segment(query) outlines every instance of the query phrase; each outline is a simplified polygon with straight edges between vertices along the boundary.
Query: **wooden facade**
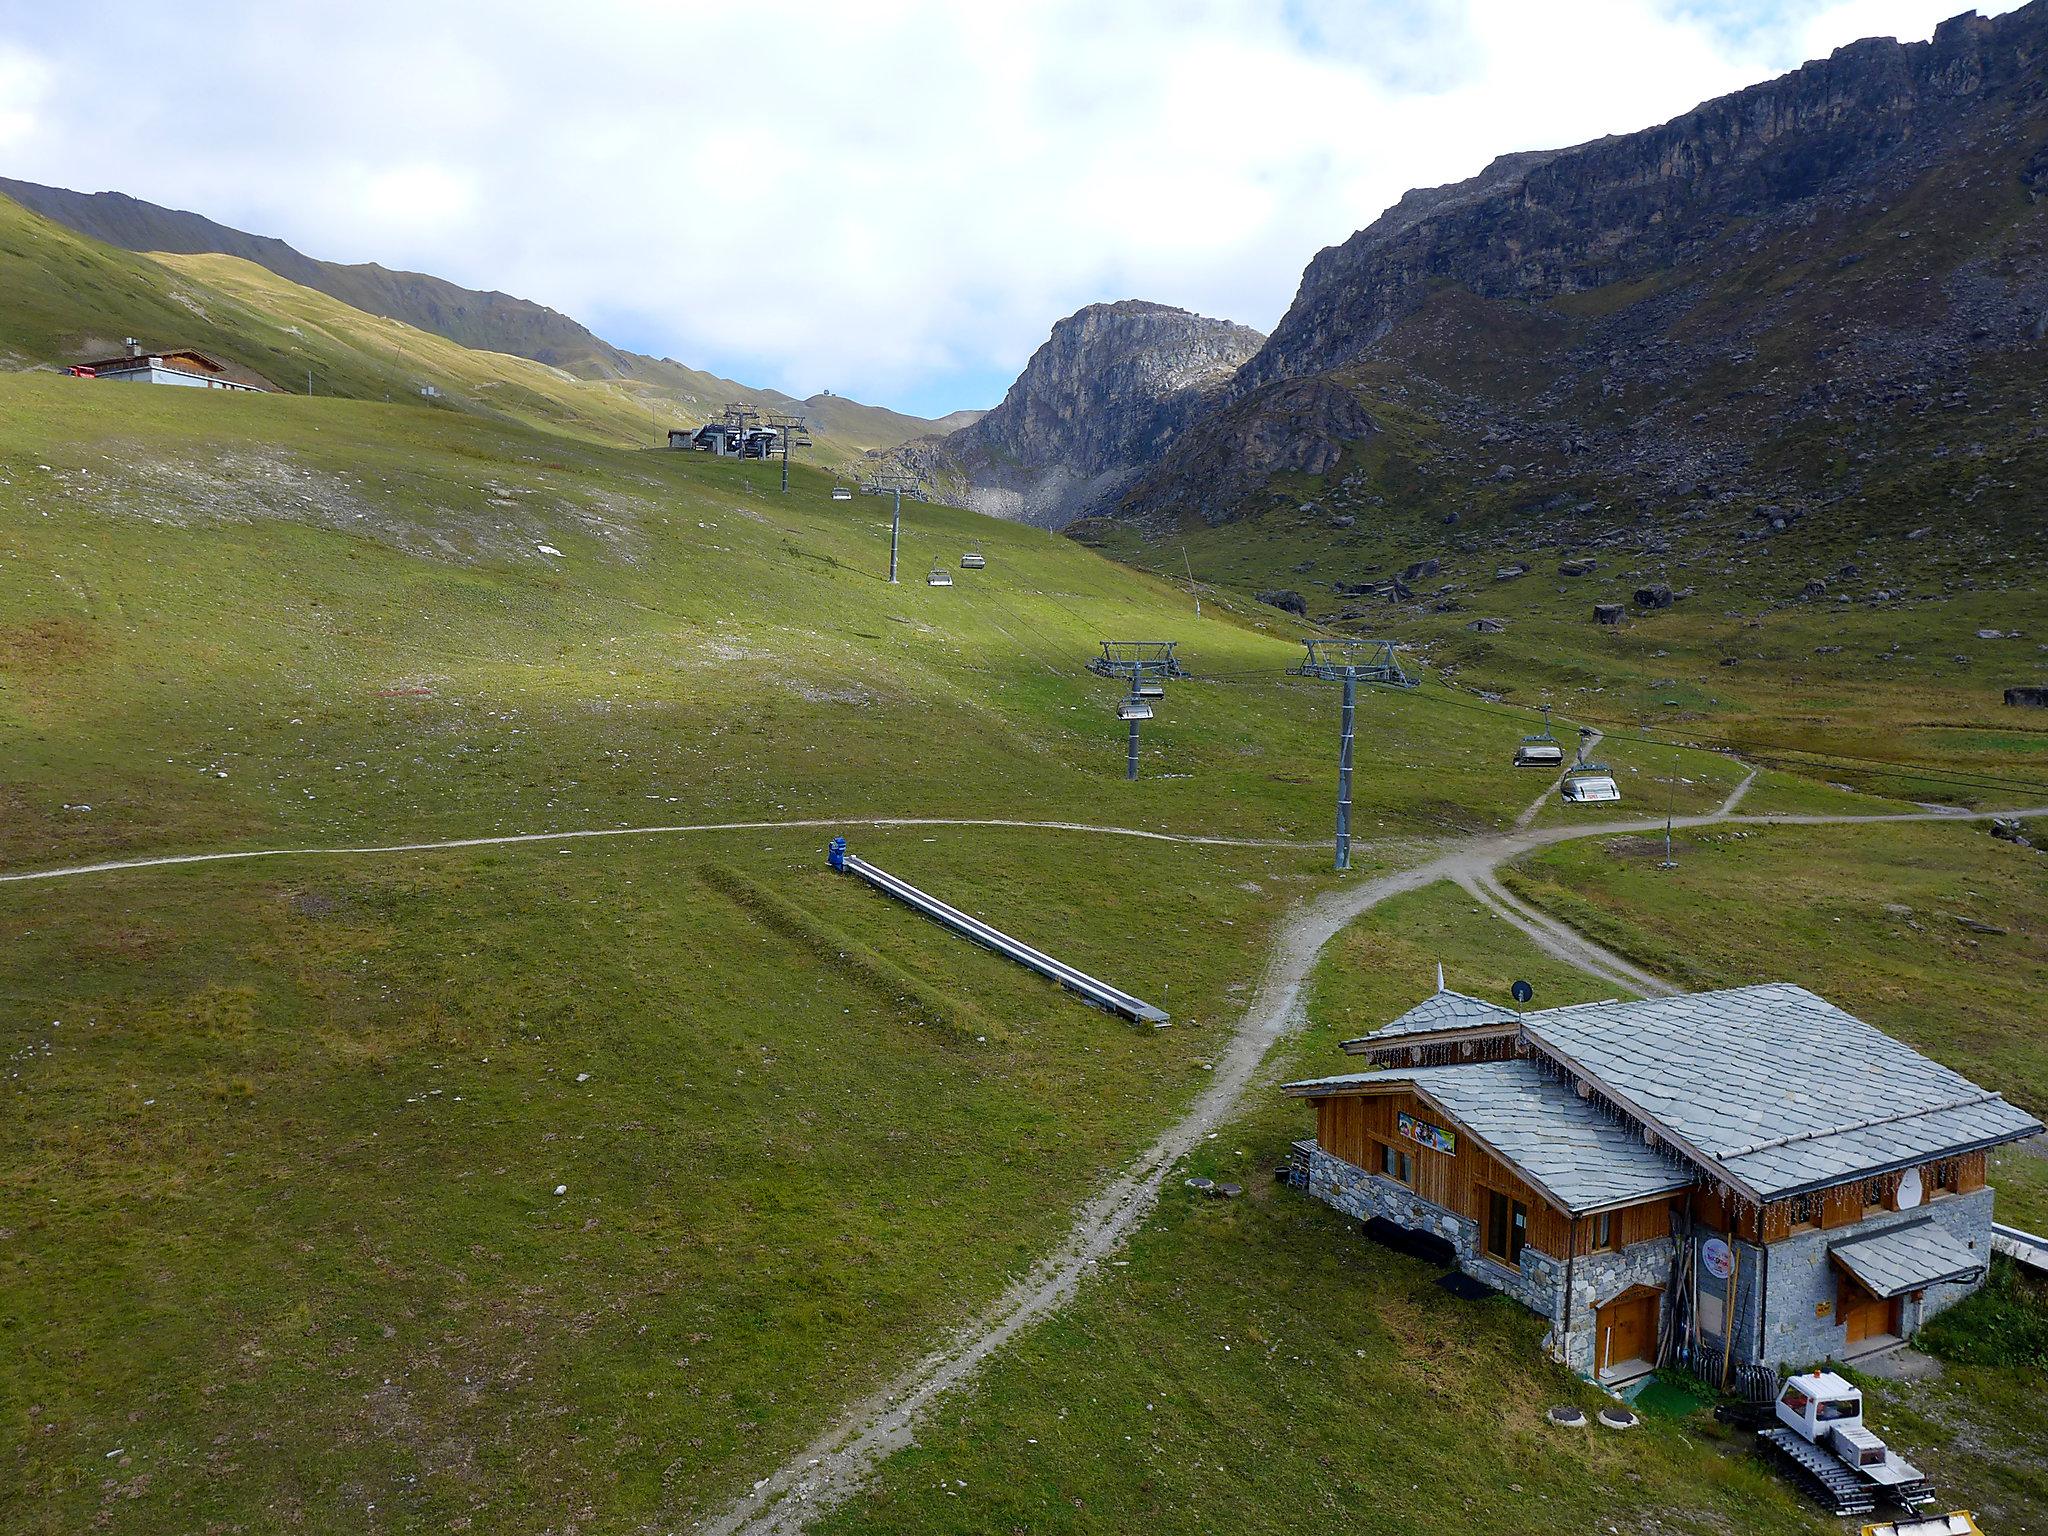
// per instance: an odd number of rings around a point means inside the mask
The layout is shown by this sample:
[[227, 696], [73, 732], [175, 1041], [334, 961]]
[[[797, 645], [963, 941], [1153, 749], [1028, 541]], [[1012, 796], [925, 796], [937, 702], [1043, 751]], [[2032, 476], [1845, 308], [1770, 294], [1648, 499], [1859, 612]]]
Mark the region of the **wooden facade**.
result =
[[[1808, 1194], [1770, 1202], [1760, 1210], [1749, 1206], [1736, 1212], [1722, 1196], [1703, 1188], [1693, 1191], [1693, 1219], [1718, 1231], [1727, 1232], [1753, 1243], [1778, 1243], [1801, 1231], [1846, 1228], [1872, 1215], [1895, 1209], [1904, 1171], [1852, 1180]], [[1979, 1151], [1925, 1163], [1915, 1169], [1921, 1184], [1922, 1205], [1952, 1194], [1968, 1194], [1985, 1188], [1987, 1180], [1986, 1153]]]
[[[1478, 1223], [1482, 1247], [1492, 1248], [1488, 1228], [1498, 1209], [1493, 1196], [1500, 1195], [1525, 1213], [1524, 1241], [1556, 1259], [1670, 1235], [1672, 1196], [1661, 1196], [1600, 1215], [1572, 1218], [1455, 1123], [1442, 1109], [1411, 1089], [1374, 1094], [1333, 1096], [1316, 1101], [1318, 1146], [1371, 1174], [1397, 1178], [1431, 1203]], [[1402, 1133], [1399, 1121], [1404, 1112], [1421, 1123], [1452, 1131], [1458, 1140], [1448, 1154]]]

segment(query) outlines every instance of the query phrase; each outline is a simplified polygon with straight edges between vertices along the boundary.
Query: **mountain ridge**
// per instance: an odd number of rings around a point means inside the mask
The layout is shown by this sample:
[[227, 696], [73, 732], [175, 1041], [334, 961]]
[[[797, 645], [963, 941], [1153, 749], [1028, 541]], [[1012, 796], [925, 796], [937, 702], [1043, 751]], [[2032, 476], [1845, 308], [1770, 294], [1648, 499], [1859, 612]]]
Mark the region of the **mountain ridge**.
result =
[[[582, 380], [632, 380], [695, 399], [733, 398], [776, 409], [814, 408], [844, 432], [893, 440], [956, 428], [959, 413], [934, 421], [824, 392], [803, 400], [778, 390], [750, 386], [665, 358], [636, 353], [607, 342], [572, 317], [543, 304], [497, 290], [470, 289], [435, 275], [367, 263], [337, 263], [310, 256], [280, 238], [249, 233], [189, 210], [173, 209], [116, 190], [88, 193], [0, 176], [0, 194], [72, 232], [139, 255], [231, 255], [364, 312], [403, 323], [474, 350], [500, 352], [558, 368]], [[861, 412], [878, 414], [862, 432]]]

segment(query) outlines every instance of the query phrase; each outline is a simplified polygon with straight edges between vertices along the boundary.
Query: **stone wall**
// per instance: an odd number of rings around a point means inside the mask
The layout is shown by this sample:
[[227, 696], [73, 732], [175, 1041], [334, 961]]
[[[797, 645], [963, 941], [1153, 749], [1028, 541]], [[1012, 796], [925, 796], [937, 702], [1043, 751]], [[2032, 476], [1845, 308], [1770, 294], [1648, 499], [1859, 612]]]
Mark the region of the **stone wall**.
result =
[[1519, 1272], [1484, 1255], [1477, 1221], [1427, 1201], [1403, 1184], [1360, 1168], [1315, 1146], [1308, 1151], [1310, 1192], [1329, 1205], [1363, 1222], [1379, 1217], [1405, 1229], [1428, 1233], [1453, 1244], [1461, 1271], [1509, 1295], [1553, 1325], [1547, 1346], [1567, 1367], [1590, 1377], [1595, 1363], [1595, 1308], [1638, 1284], [1666, 1287], [1672, 1266], [1673, 1242], [1668, 1237], [1632, 1244], [1620, 1250], [1580, 1256], [1571, 1264], [1571, 1317], [1562, 1329], [1567, 1262], [1533, 1247], [1524, 1248]]
[[[1990, 1264], [1993, 1192], [1989, 1187], [1966, 1194], [1946, 1195], [1909, 1210], [1883, 1213], [1850, 1226], [1803, 1232], [1770, 1247], [1761, 1355], [1766, 1361], [1798, 1367], [1841, 1356], [1846, 1346], [1846, 1330], [1835, 1313], [1838, 1267], [1827, 1257], [1831, 1246], [1929, 1218]], [[1930, 1286], [1919, 1303], [1908, 1296], [1901, 1303], [1901, 1329], [1909, 1337], [1927, 1320], [1974, 1291], [1979, 1283]], [[1826, 1315], [1816, 1315], [1816, 1306], [1825, 1302]]]

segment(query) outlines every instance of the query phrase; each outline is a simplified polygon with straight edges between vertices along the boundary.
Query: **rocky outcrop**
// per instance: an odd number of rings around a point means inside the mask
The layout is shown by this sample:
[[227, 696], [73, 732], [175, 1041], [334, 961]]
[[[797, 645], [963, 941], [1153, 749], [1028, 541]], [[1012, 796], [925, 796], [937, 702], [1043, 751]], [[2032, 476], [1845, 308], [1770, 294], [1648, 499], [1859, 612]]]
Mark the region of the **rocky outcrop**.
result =
[[1563, 150], [1503, 157], [1467, 183], [1409, 194], [1373, 224], [1310, 261], [1294, 305], [1237, 381], [1240, 389], [1335, 368], [1369, 351], [1446, 279], [1488, 299], [1549, 301], [1683, 264], [1736, 220], [1764, 215], [1833, 186], [1868, 182], [1955, 122], [1973, 116], [1987, 95], [2037, 82], [2048, 17], [2032, 5], [1996, 22], [1968, 13], [1942, 25], [1931, 42], [1902, 46], [1888, 39], [1867, 39], [1785, 76], [1705, 104], [1658, 127]]
[[969, 485], [968, 501], [979, 510], [1051, 527], [1060, 527], [1111, 499], [1141, 468], [1159, 460], [1190, 421], [1203, 412], [1265, 338], [1247, 327], [1159, 304], [1129, 300], [1089, 306], [1058, 322], [998, 406], [970, 426], [945, 438], [939, 447]]

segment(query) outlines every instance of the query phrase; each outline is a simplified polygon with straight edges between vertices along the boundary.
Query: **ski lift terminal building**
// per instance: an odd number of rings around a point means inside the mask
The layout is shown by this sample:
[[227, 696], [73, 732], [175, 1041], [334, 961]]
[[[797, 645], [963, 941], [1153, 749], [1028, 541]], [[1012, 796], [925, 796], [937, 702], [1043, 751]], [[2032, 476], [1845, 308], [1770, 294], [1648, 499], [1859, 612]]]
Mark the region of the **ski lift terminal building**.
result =
[[1321, 1200], [1368, 1223], [1381, 1223], [1549, 1319], [1551, 1352], [1571, 1369], [1609, 1383], [1677, 1362], [1725, 1381], [1738, 1369], [1852, 1356], [1892, 1344], [1982, 1283], [1991, 1256], [1993, 1191], [1985, 1184], [1988, 1149], [2042, 1132], [2036, 1118], [1795, 984], [1520, 1012], [1445, 989], [1344, 1050], [1374, 1062], [1379, 1070], [1289, 1083], [1284, 1091], [1315, 1106], [1315, 1138], [1295, 1144], [1294, 1176]]

